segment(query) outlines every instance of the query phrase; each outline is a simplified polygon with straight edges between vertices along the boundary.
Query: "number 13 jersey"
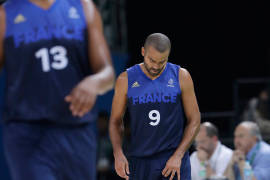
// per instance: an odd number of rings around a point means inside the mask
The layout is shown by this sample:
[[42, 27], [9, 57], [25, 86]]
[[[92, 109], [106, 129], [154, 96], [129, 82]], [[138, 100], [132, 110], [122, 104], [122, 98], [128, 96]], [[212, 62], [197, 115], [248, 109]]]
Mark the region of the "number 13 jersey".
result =
[[60, 123], [66, 123], [75, 124], [95, 120], [93, 111], [88, 113], [82, 118], [73, 117], [69, 109], [69, 104], [64, 101], [65, 96], [69, 94], [74, 87], [86, 76], [91, 74], [88, 57], [87, 27], [82, 5], [79, 0], [56, 0], [47, 11], [27, 0], [10, 0], [4, 4], [6, 15], [6, 31], [4, 43], [5, 66], [7, 74], [6, 79], [5, 120], [20, 119], [18, 120], [33, 121], [43, 119]]
[[150, 156], [160, 152], [176, 149], [180, 143], [183, 133], [184, 127], [184, 118], [181, 97], [181, 92], [179, 80], [179, 74], [180, 66], [169, 63], [167, 63], [166, 67], [159, 77], [154, 80], [152, 80], [148, 77], [146, 75], [138, 64], [128, 69], [127, 68], [128, 80], [128, 91], [127, 95], [128, 99], [127, 105], [129, 110], [130, 116], [131, 140], [129, 150], [129, 155], [135, 157], [141, 157]]

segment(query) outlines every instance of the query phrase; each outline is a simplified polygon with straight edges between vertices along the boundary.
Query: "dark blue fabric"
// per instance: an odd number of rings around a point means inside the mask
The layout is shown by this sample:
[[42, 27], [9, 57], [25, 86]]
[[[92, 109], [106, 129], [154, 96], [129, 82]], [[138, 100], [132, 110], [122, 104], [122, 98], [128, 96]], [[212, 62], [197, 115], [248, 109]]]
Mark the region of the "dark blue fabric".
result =
[[5, 153], [11, 174], [13, 180], [73, 180], [84, 179], [95, 180], [96, 176], [96, 136], [93, 129], [94, 129], [93, 124], [82, 125], [77, 127], [65, 126], [58, 126], [51, 124], [37, 124], [23, 123], [13, 123], [5, 124], [3, 132], [4, 132], [4, 141]]
[[[184, 127], [184, 118], [181, 97], [181, 92], [179, 82], [179, 66], [169, 63], [168, 62], [162, 74], [157, 79], [153, 80], [150, 79], [144, 74], [139, 65], [135, 65], [127, 70], [128, 76], [128, 103], [127, 103], [130, 114], [131, 139], [130, 143], [129, 152], [129, 156], [139, 157], [150, 156], [154, 154], [172, 149], [176, 149], [180, 143], [182, 138]], [[160, 116], [160, 122], [150, 119], [150, 117], [158, 118], [158, 113]], [[153, 125], [153, 123], [158, 123], [157, 125]]]
[[79, 0], [56, 0], [52, 6], [47, 10], [42, 9], [27, 0], [9, 0], [4, 5], [6, 13], [6, 33], [4, 42], [5, 66], [7, 74], [6, 76], [5, 99], [6, 100], [4, 117], [5, 121], [16, 119], [26, 121], [30, 121], [44, 119], [58, 123], [71, 124], [77, 124], [95, 121], [97, 114], [96, 108], [81, 118], [73, 117], [68, 107], [70, 105], [64, 101], [64, 97], [69, 94], [76, 85], [85, 77], [91, 74], [88, 55], [88, 47], [87, 28], [82, 6]]
[[[173, 151], [169, 151], [167, 152], [163, 152], [156, 155], [151, 156], [153, 157], [135, 158], [133, 157], [129, 159], [130, 171], [129, 179], [132, 180], [169, 180], [170, 176], [166, 178], [162, 175], [162, 171], [165, 167], [167, 161], [173, 153]], [[184, 180], [191, 180], [191, 171], [189, 155], [187, 152], [182, 159], [182, 164], [180, 170], [180, 178]], [[174, 179], [172, 180], [177, 180], [177, 175], [176, 173]]]

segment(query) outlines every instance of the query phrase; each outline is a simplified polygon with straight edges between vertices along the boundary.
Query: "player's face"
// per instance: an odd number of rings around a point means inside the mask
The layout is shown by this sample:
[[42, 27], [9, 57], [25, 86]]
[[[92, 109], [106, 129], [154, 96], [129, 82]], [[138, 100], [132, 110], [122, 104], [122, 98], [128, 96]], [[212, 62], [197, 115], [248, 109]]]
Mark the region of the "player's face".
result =
[[168, 60], [169, 52], [169, 50], [165, 51], [166, 52], [161, 53], [151, 46], [150, 46], [146, 48], [142, 47], [142, 54], [144, 57], [144, 64], [145, 68], [149, 74], [153, 77], [155, 77], [157, 76], [161, 73], [165, 66]]
[[241, 151], [247, 154], [249, 151], [253, 146], [256, 142], [256, 137], [251, 135], [248, 128], [242, 125], [239, 125], [236, 129], [234, 135], [234, 144], [236, 149]]
[[199, 149], [200, 149], [204, 151], [209, 155], [212, 153], [215, 148], [215, 137], [211, 137], [207, 136], [206, 129], [203, 127], [202, 126], [198, 134], [195, 139], [196, 148]]

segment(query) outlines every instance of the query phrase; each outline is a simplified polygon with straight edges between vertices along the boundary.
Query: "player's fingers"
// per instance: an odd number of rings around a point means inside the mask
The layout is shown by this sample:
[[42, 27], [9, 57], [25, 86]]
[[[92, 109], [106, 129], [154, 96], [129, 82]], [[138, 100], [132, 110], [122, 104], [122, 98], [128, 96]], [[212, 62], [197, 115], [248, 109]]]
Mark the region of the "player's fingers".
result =
[[180, 169], [181, 168], [177, 169], [177, 179], [180, 180]]
[[94, 96], [88, 96], [87, 101], [87, 103], [85, 109], [88, 111], [92, 109], [95, 103], [96, 97]]
[[128, 161], [125, 165], [125, 171], [128, 176], [130, 174], [129, 167]]
[[66, 103], [67, 102], [71, 102], [72, 98], [72, 96], [71, 95], [67, 95], [65, 98]]
[[78, 116], [81, 117], [83, 116], [88, 112], [87, 109], [83, 108], [79, 111]]
[[162, 171], [162, 174], [164, 177], [168, 169], [166, 165], [165, 167]]
[[81, 117], [84, 115], [87, 110], [88, 105], [87, 104], [87, 97], [80, 97], [80, 102], [79, 102], [77, 115]]
[[85, 96], [87, 97], [84, 97], [82, 101], [82, 105], [79, 110], [78, 115], [79, 116], [81, 117], [87, 113], [90, 109], [89, 108], [88, 101], [89, 97]]
[[79, 109], [81, 106], [81, 100], [82, 102], [81, 98], [81, 94], [79, 92], [75, 91], [72, 99], [71, 106], [71, 110], [73, 115], [76, 116], [78, 113]]
[[85, 98], [86, 100], [84, 103], [82, 108], [80, 112], [79, 111], [79, 116], [81, 117], [88, 112], [93, 108], [95, 102], [95, 98], [93, 97], [88, 96], [88, 97]]
[[173, 180], [174, 176], [175, 176], [175, 172], [177, 171], [174, 170], [173, 169], [169, 180]]
[[116, 171], [119, 176], [123, 178], [126, 178], [126, 176], [125, 172], [124, 167], [118, 167], [120, 168], [116, 168]]
[[165, 177], [167, 177], [172, 173], [172, 169], [168, 169], [165, 174]]

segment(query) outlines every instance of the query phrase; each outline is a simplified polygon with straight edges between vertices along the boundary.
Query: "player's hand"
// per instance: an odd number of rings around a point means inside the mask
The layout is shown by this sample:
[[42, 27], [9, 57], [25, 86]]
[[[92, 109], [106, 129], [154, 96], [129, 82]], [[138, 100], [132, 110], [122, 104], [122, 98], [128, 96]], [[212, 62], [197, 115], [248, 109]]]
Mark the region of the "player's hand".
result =
[[172, 180], [174, 177], [176, 172], [177, 174], [177, 179], [180, 180], [180, 169], [182, 158], [178, 156], [174, 155], [173, 154], [167, 162], [165, 167], [162, 172], [162, 174], [164, 177], [168, 177], [170, 174], [170, 179], [168, 180]]
[[118, 153], [116, 154], [115, 155], [115, 169], [117, 174], [121, 177], [126, 179], [127, 180], [129, 179], [129, 173], [130, 175], [129, 169], [129, 165], [127, 160], [124, 154], [122, 153]]
[[97, 96], [97, 89], [96, 91], [97, 86], [96, 84], [96, 80], [89, 76], [81, 81], [71, 92], [70, 94], [65, 97], [65, 101], [71, 104], [70, 105], [69, 107], [74, 117], [75, 116], [79, 116], [81, 117], [89, 111], [90, 111], [95, 103]]

